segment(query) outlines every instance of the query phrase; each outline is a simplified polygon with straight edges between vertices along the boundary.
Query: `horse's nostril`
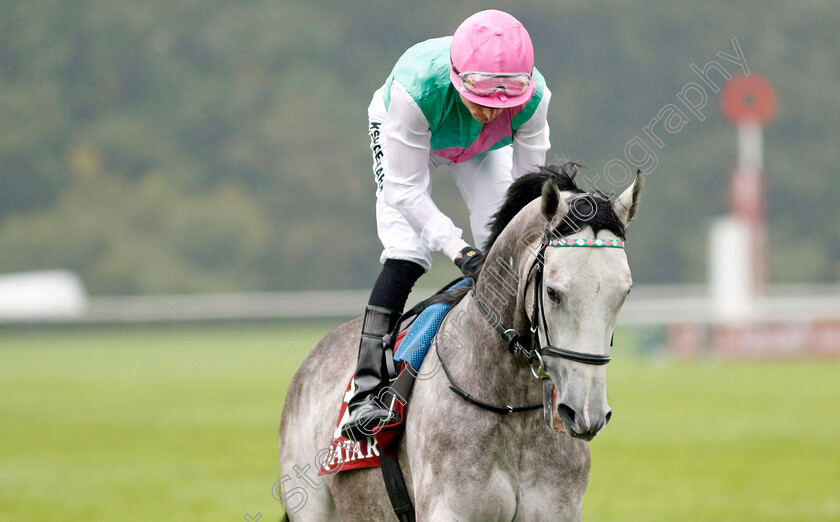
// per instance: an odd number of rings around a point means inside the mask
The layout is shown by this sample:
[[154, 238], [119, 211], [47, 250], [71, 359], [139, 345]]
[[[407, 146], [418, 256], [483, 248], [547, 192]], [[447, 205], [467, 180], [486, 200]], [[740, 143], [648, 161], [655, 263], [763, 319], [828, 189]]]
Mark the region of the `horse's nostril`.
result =
[[571, 426], [575, 425], [575, 413], [573, 409], [566, 405], [561, 403], [557, 406], [558, 413], [563, 420], [567, 426]]
[[605, 421], [604, 425], [608, 424], [610, 420], [612, 415], [612, 411], [611, 410], [607, 412], [605, 416]]

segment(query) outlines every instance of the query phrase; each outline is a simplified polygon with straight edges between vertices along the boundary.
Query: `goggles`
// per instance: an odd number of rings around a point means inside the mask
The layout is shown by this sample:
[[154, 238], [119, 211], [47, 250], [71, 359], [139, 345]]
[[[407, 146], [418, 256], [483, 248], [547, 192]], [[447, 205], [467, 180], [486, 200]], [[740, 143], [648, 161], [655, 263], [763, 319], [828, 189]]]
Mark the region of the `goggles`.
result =
[[531, 75], [527, 73], [499, 74], [476, 72], [467, 72], [461, 73], [453, 67], [453, 70], [461, 80], [463, 88], [468, 92], [477, 96], [486, 97], [492, 96], [498, 91], [502, 91], [509, 97], [514, 98], [522, 95], [526, 93], [532, 80]]

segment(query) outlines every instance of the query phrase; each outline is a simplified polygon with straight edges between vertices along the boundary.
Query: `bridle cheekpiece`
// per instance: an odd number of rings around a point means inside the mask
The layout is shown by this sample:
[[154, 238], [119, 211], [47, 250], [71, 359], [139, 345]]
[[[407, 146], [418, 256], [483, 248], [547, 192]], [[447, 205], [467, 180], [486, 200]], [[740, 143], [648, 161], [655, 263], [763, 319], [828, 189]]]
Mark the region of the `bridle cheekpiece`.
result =
[[[553, 346], [550, 343], [542, 296], [543, 276], [543, 266], [545, 259], [545, 252], [548, 247], [624, 248], [624, 241], [617, 239], [601, 239], [587, 238], [583, 239], [551, 238], [546, 235], [541, 242], [538, 254], [528, 273], [524, 291], [527, 295], [528, 286], [533, 279], [535, 293], [528, 334], [522, 335], [515, 329], [504, 327], [479, 298], [474, 289], [472, 294], [478, 308], [485, 319], [499, 334], [508, 347], [510, 353], [523, 359], [528, 363], [535, 378], [542, 379], [550, 378], [545, 369], [544, 356], [553, 356], [588, 365], [605, 365], [612, 359], [606, 354], [590, 354]], [[469, 402], [483, 408], [500, 413], [511, 413], [542, 408], [543, 403], [518, 407], [494, 405], [475, 399], [458, 386], [438, 353], [446, 375], [450, 382], [450, 389]], [[542, 346], [539, 338], [538, 320], [542, 322], [547, 344]]]

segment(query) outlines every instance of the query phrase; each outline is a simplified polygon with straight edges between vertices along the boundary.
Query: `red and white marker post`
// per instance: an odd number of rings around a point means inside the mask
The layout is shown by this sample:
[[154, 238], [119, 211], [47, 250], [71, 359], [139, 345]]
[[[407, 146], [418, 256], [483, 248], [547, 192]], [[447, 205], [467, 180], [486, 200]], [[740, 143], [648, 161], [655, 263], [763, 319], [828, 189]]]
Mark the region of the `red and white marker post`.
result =
[[766, 235], [762, 181], [763, 163], [762, 127], [772, 119], [776, 106], [776, 97], [771, 84], [758, 74], [753, 73], [748, 76], [740, 75], [733, 78], [724, 87], [721, 100], [725, 115], [738, 128], [738, 161], [733, 173], [731, 189], [731, 215], [717, 222], [713, 227], [710, 262], [711, 276], [711, 291], [716, 310], [722, 319], [744, 319], [750, 314], [754, 298], [763, 294], [766, 280], [765, 257]]

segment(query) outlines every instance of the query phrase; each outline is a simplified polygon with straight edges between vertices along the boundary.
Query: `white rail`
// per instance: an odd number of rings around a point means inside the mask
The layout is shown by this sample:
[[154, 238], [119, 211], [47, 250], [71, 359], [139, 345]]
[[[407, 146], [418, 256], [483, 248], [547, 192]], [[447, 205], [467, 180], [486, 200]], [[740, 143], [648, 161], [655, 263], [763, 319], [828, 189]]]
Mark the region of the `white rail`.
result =
[[[325, 291], [141, 296], [111, 297], [88, 297], [83, 307], [77, 313], [67, 314], [0, 315], [0, 323], [37, 322], [68, 323], [133, 323], [222, 320], [323, 318], [332, 317], [352, 317], [362, 315], [370, 290]], [[643, 286], [634, 288], [619, 317], [620, 324], [713, 323], [717, 318], [704, 286]], [[768, 295], [757, 301], [750, 319], [760, 321], [840, 320], [840, 285], [817, 286], [778, 286], [770, 288]], [[412, 293], [410, 304], [430, 295], [434, 289], [419, 289]]]

